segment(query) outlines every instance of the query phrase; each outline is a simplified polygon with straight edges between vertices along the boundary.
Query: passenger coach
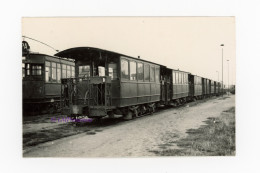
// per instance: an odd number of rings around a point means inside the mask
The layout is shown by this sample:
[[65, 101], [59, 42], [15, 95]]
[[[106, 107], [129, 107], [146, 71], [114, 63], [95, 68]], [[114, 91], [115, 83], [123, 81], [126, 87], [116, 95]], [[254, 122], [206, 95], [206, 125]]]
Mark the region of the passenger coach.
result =
[[95, 118], [99, 119], [106, 116], [113, 117], [117, 115], [123, 115], [124, 119], [129, 119], [148, 113], [154, 112], [156, 107], [167, 105], [177, 106], [193, 100], [211, 96], [216, 94], [216, 82], [211, 80], [194, 75], [188, 72], [171, 69], [165, 66], [141, 59], [114, 52], [96, 48], [88, 47], [79, 47], [65, 50], [56, 54], [56, 56], [67, 58], [75, 60], [75, 77], [67, 78], [62, 79], [61, 92], [61, 105], [63, 114], [75, 117], [85, 115], [91, 118]]
[[70, 58], [75, 60], [75, 78], [65, 79], [62, 80], [62, 85], [63, 113], [71, 116], [84, 115], [93, 118], [101, 118], [107, 115], [113, 118], [115, 114], [124, 115], [125, 119], [130, 119], [134, 116], [138, 116], [145, 113], [154, 111], [156, 103], [160, 101], [161, 92], [160, 73], [160, 65], [155, 63], [117, 53], [96, 48], [84, 47], [79, 47], [65, 50], [56, 54], [56, 56]]
[[67, 78], [74, 77], [75, 70], [73, 61], [68, 59], [63, 59], [56, 57], [43, 54], [31, 53], [23, 57], [22, 63], [23, 91], [23, 112], [29, 114], [38, 114], [43, 113], [48, 111], [52, 112], [59, 109], [61, 92], [60, 94], [61, 86], [61, 78]]

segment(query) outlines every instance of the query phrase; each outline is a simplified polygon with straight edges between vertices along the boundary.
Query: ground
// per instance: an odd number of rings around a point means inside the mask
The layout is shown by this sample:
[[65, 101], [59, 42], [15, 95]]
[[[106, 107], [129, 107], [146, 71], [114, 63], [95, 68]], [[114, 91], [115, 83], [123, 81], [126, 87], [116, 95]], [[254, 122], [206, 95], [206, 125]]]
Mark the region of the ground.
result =
[[[76, 123], [58, 123], [51, 122], [51, 116], [46, 116], [40, 121], [37, 117], [32, 120], [29, 118], [24, 118], [23, 133], [23, 156], [26, 157], [141, 157], [162, 156], [185, 155], [203, 155], [203, 153], [191, 152], [185, 152], [185, 146], [181, 144], [189, 139], [200, 140], [195, 136], [191, 136], [191, 130], [204, 128], [206, 125], [211, 126], [209, 120], [215, 123], [218, 118], [225, 117], [225, 113], [231, 112], [229, 110], [235, 107], [235, 96], [231, 95], [223, 97], [214, 97], [210, 99], [190, 103], [178, 108], [170, 108], [161, 110], [151, 115], [146, 116], [129, 121], [115, 120], [105, 120], [103, 124], [92, 123], [88, 122], [75, 124]], [[233, 151], [227, 155], [234, 155]], [[213, 143], [207, 146], [213, 146]], [[215, 155], [213, 154], [204, 154], [207, 155]], [[185, 153], [180, 153], [181, 150]]]

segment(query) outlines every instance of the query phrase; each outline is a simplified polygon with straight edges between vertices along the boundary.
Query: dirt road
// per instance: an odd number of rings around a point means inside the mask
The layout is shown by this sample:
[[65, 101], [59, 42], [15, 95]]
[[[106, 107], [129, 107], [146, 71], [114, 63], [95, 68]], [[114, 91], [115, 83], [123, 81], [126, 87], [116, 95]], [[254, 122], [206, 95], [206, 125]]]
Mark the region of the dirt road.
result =
[[220, 97], [211, 99], [205, 102], [197, 104], [196, 106], [192, 106], [188, 105], [184, 107], [167, 109], [153, 114], [151, 115], [120, 123], [114, 126], [108, 126], [94, 130], [90, 134], [89, 132], [76, 135], [45, 143], [37, 145], [23, 152], [24, 157], [136, 157], [155, 156], [155, 154], [150, 151], [164, 149], [166, 148], [173, 149], [178, 147], [173, 142], [186, 136], [186, 130], [193, 128], [198, 128], [209, 117], [215, 117], [220, 116], [221, 112], [235, 105], [235, 96], [232, 95], [223, 99]]

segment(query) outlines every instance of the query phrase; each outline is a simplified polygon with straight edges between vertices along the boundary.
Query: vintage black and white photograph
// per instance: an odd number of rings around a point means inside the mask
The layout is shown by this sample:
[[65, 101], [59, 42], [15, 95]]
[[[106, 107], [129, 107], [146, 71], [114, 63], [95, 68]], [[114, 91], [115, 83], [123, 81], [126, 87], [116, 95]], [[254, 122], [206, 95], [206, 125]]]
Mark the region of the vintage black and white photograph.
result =
[[229, 17], [22, 17], [22, 22], [22, 116], [22, 156], [28, 158], [36, 157], [113, 158], [188, 156], [236, 156], [236, 30], [235, 17]]

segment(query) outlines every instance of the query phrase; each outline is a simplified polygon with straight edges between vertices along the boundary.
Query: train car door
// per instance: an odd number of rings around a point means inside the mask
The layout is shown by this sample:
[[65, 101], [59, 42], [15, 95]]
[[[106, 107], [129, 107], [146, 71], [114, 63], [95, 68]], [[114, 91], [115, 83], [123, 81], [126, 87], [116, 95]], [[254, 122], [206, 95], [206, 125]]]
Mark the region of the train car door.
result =
[[193, 97], [194, 95], [194, 75], [189, 74], [189, 96]]
[[167, 102], [171, 100], [172, 87], [171, 86], [172, 74], [171, 70], [164, 67], [159, 68], [161, 69], [161, 101], [163, 101], [166, 105], [167, 103]]

